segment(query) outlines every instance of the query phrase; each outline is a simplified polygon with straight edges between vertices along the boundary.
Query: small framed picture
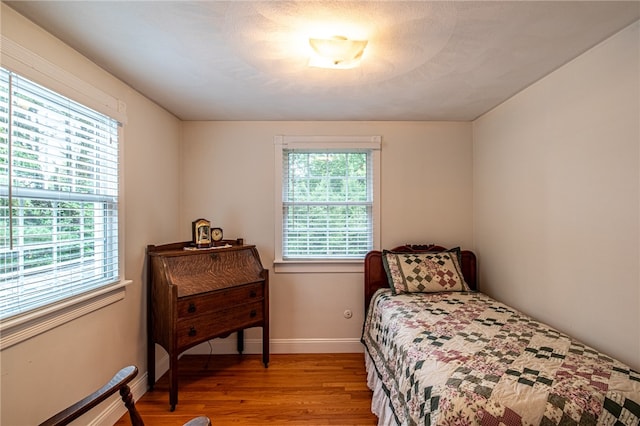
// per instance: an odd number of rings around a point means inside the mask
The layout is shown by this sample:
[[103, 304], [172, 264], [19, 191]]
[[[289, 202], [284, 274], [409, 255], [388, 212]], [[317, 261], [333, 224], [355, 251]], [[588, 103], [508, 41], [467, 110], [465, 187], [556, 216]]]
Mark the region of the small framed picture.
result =
[[199, 219], [192, 222], [192, 236], [194, 245], [198, 248], [206, 248], [211, 246], [211, 226], [209, 221], [205, 219]]

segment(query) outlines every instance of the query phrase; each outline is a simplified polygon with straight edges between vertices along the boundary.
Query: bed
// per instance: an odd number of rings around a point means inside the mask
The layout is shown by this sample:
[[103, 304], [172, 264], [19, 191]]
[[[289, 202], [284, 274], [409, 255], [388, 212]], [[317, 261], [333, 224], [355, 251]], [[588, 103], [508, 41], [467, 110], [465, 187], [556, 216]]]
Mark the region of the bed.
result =
[[372, 251], [365, 257], [365, 319], [362, 338], [364, 344], [368, 386], [373, 390], [372, 410], [378, 417], [380, 425], [601, 425], [638, 425], [640, 418], [640, 374], [622, 363], [532, 318], [477, 291], [476, 258], [473, 252], [432, 245], [398, 247], [392, 250]]

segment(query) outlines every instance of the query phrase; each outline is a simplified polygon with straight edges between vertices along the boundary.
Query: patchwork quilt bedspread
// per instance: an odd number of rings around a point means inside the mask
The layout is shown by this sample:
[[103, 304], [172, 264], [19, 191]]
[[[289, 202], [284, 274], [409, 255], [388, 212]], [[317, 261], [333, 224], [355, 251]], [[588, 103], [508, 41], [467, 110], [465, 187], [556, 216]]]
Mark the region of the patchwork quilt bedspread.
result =
[[399, 424], [408, 425], [638, 425], [640, 420], [640, 373], [617, 361], [481, 293], [471, 292], [415, 293], [396, 295], [385, 289], [378, 291], [372, 300], [364, 325], [362, 341], [372, 359]]

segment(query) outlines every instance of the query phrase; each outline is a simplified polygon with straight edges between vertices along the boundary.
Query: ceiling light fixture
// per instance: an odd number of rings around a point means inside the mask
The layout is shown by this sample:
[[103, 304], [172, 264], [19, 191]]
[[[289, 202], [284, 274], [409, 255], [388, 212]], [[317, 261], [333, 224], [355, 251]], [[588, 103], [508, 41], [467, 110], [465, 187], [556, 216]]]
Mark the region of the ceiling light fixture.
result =
[[358, 66], [369, 40], [350, 40], [343, 36], [335, 36], [327, 39], [315, 38], [310, 38], [309, 42], [315, 54], [310, 57], [309, 65], [315, 67], [345, 69], [353, 68]]

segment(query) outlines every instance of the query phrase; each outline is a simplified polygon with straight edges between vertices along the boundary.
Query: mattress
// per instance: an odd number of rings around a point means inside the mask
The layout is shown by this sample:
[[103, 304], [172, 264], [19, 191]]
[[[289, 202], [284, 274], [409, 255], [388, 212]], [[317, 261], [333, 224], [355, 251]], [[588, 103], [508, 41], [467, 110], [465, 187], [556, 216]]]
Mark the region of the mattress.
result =
[[638, 425], [640, 421], [640, 374], [621, 362], [598, 351], [479, 292], [408, 293], [395, 295], [388, 289], [381, 289], [374, 295], [365, 319], [362, 338], [366, 351], [369, 385], [374, 392], [372, 408], [382, 424], [420, 425], [501, 425], [589, 425], [603, 424]]

